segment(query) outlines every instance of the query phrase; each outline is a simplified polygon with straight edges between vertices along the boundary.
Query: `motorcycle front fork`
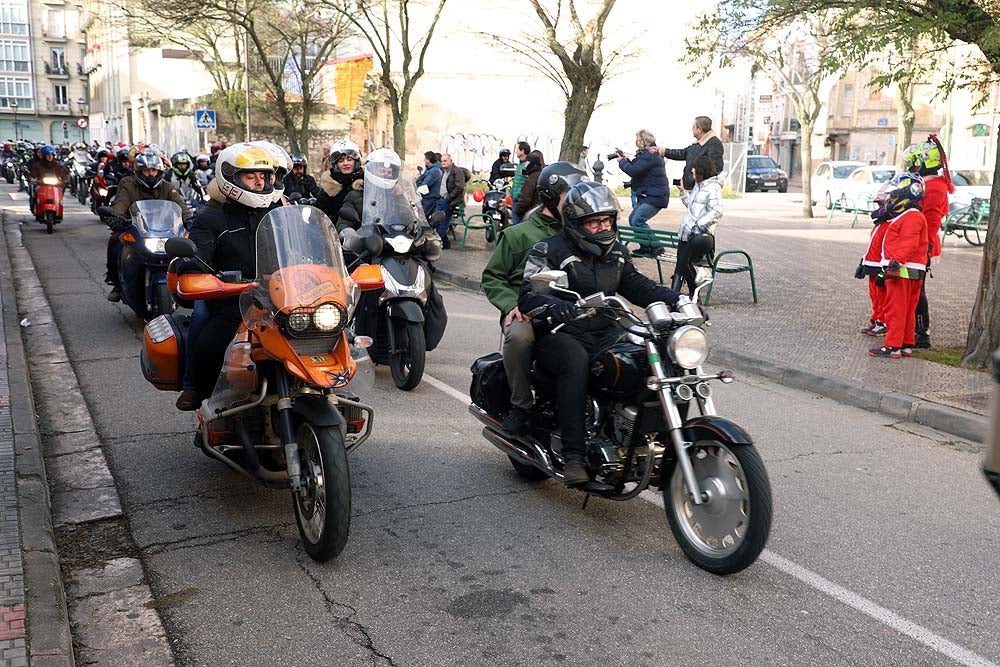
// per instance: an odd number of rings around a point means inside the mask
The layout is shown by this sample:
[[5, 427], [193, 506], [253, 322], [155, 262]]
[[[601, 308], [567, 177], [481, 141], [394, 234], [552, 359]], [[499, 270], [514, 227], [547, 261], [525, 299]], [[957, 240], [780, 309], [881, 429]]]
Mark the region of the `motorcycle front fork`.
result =
[[298, 453], [298, 447], [295, 437], [295, 428], [287, 374], [284, 368], [278, 363], [273, 366], [275, 387], [278, 398], [277, 407], [279, 418], [279, 433], [285, 452], [287, 471], [291, 488], [295, 493], [301, 489], [301, 468]]
[[[682, 472], [689, 497], [698, 506], [708, 499], [701, 491], [688, 455], [688, 448], [690, 444], [685, 440], [683, 432], [683, 422], [673, 396], [671, 387], [661, 382], [669, 377], [666, 373], [660, 354], [653, 341], [646, 341], [647, 356], [655, 378], [661, 381], [657, 390], [657, 395], [669, 429], [675, 455]], [[710, 408], [714, 413], [714, 405], [706, 406], [703, 402], [702, 409]]]

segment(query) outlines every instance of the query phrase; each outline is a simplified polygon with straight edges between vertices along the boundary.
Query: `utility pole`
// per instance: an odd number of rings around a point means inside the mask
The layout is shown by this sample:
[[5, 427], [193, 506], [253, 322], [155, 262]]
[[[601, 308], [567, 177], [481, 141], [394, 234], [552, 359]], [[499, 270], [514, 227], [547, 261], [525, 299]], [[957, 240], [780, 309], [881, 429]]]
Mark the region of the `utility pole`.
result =
[[247, 143], [251, 140], [250, 100], [250, 70], [249, 27], [244, 27], [244, 68], [245, 104], [245, 134]]

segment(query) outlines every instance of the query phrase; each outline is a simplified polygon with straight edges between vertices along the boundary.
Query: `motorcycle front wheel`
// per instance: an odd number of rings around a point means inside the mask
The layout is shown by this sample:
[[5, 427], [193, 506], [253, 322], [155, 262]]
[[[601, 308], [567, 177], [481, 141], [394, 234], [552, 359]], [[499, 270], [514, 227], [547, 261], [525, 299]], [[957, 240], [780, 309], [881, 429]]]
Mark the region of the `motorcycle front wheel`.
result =
[[159, 283], [154, 286], [154, 291], [153, 316], [164, 315], [171, 314], [174, 310], [174, 301], [167, 284], [163, 283]]
[[426, 358], [426, 346], [423, 327], [422, 323], [399, 320], [390, 320], [390, 326], [395, 327], [395, 336], [396, 352], [392, 353], [389, 365], [394, 382], [398, 388], [408, 391], [417, 387], [421, 381], [424, 370]]
[[302, 489], [298, 492], [293, 491], [293, 507], [304, 550], [314, 560], [321, 562], [334, 558], [345, 548], [349, 535], [351, 515], [350, 471], [343, 437], [338, 427], [320, 427], [304, 421], [298, 428], [296, 436], [301, 467]]
[[55, 215], [54, 211], [48, 210], [50, 211], [45, 211], [44, 218], [44, 223], [46, 226], [46, 233], [51, 235], [54, 231], [54, 225]]
[[14, 180], [14, 176], [10, 173], [9, 172], [5, 174], [5, 178], [8, 184], [13, 184]]
[[687, 451], [699, 486], [708, 497], [706, 502], [696, 505], [690, 500], [682, 471], [676, 460], [665, 461], [663, 475], [663, 492], [664, 506], [671, 531], [686, 556], [699, 567], [714, 574], [727, 575], [741, 571], [753, 563], [764, 548], [769, 535], [772, 518], [772, 502], [770, 482], [762, 460], [753, 445], [737, 445], [713, 441], [699, 441]]

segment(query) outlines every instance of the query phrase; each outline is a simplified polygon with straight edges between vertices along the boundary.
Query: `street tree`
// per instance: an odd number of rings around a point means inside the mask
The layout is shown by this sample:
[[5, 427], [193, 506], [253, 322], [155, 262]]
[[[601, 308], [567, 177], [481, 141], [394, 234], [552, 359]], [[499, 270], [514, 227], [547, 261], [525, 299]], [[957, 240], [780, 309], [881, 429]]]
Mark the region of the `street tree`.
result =
[[821, 95], [826, 81], [844, 68], [846, 54], [840, 49], [835, 34], [844, 27], [841, 13], [830, 11], [804, 15], [784, 23], [753, 30], [747, 29], [749, 18], [743, 17], [739, 23], [732, 23], [723, 3], [715, 14], [699, 16], [694, 23], [700, 26], [695, 34], [686, 37], [684, 61], [690, 66], [692, 78], [701, 81], [708, 77], [715, 63], [722, 67], [729, 67], [740, 61], [749, 62], [754, 75], [759, 73], [771, 79], [778, 94], [789, 99], [799, 124], [799, 147], [803, 192], [803, 216], [813, 218], [811, 186], [813, 130], [824, 105]]
[[406, 136], [410, 110], [410, 101], [416, 85], [425, 73], [425, 59], [443, 9], [447, 0], [431, 0], [426, 4], [413, 0], [320, 0], [324, 5], [340, 14], [349, 24], [369, 42], [379, 69], [379, 80], [392, 114], [394, 151], [402, 157], [406, 154]]
[[564, 128], [561, 142], [559, 159], [574, 162], [578, 160], [592, 115], [597, 107], [601, 88], [614, 74], [615, 70], [630, 42], [626, 42], [606, 52], [604, 27], [617, 0], [599, 0], [590, 20], [581, 19], [577, 6], [577, 0], [556, 0], [552, 3], [541, 0], [528, 0], [538, 19], [537, 31], [526, 32], [518, 36], [490, 35], [517, 56], [529, 68], [539, 73], [558, 87], [564, 98]]
[[[911, 0], [907, 2], [887, 3], [882, 0], [721, 0], [718, 13], [739, 20], [738, 30], [747, 33], [772, 30], [802, 16], [833, 11], [842, 12], [856, 27], [842, 36], [859, 50], [875, 48], [885, 43], [888, 35], [898, 39], [903, 36], [958, 41], [977, 46], [983, 55], [981, 68], [969, 68], [973, 78], [958, 84], [986, 86], [1000, 75], [1000, 7], [994, 2], [975, 2], [968, 0]], [[997, 229], [1000, 218], [1000, 150], [995, 159], [988, 228], [976, 298], [970, 319], [963, 364], [978, 368], [989, 368], [992, 352], [1000, 346], [1000, 233]]]

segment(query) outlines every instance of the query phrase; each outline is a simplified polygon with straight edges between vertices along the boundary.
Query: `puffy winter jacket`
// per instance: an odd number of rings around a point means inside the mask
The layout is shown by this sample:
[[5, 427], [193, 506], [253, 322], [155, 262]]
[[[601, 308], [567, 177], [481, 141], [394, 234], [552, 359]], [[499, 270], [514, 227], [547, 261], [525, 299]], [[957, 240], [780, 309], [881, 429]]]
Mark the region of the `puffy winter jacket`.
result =
[[686, 241], [693, 235], [705, 233], [714, 233], [714, 227], [722, 216], [722, 186], [717, 177], [713, 176], [696, 184], [692, 190], [682, 192], [682, 201], [688, 209], [682, 221], [680, 228], [680, 241]]
[[658, 149], [654, 146], [636, 155], [634, 159], [623, 158], [619, 160], [619, 166], [623, 172], [631, 177], [631, 187], [637, 198], [639, 203], [647, 203], [658, 208], [664, 208], [668, 205], [670, 188], [667, 180], [664, 162], [658, 153]]

